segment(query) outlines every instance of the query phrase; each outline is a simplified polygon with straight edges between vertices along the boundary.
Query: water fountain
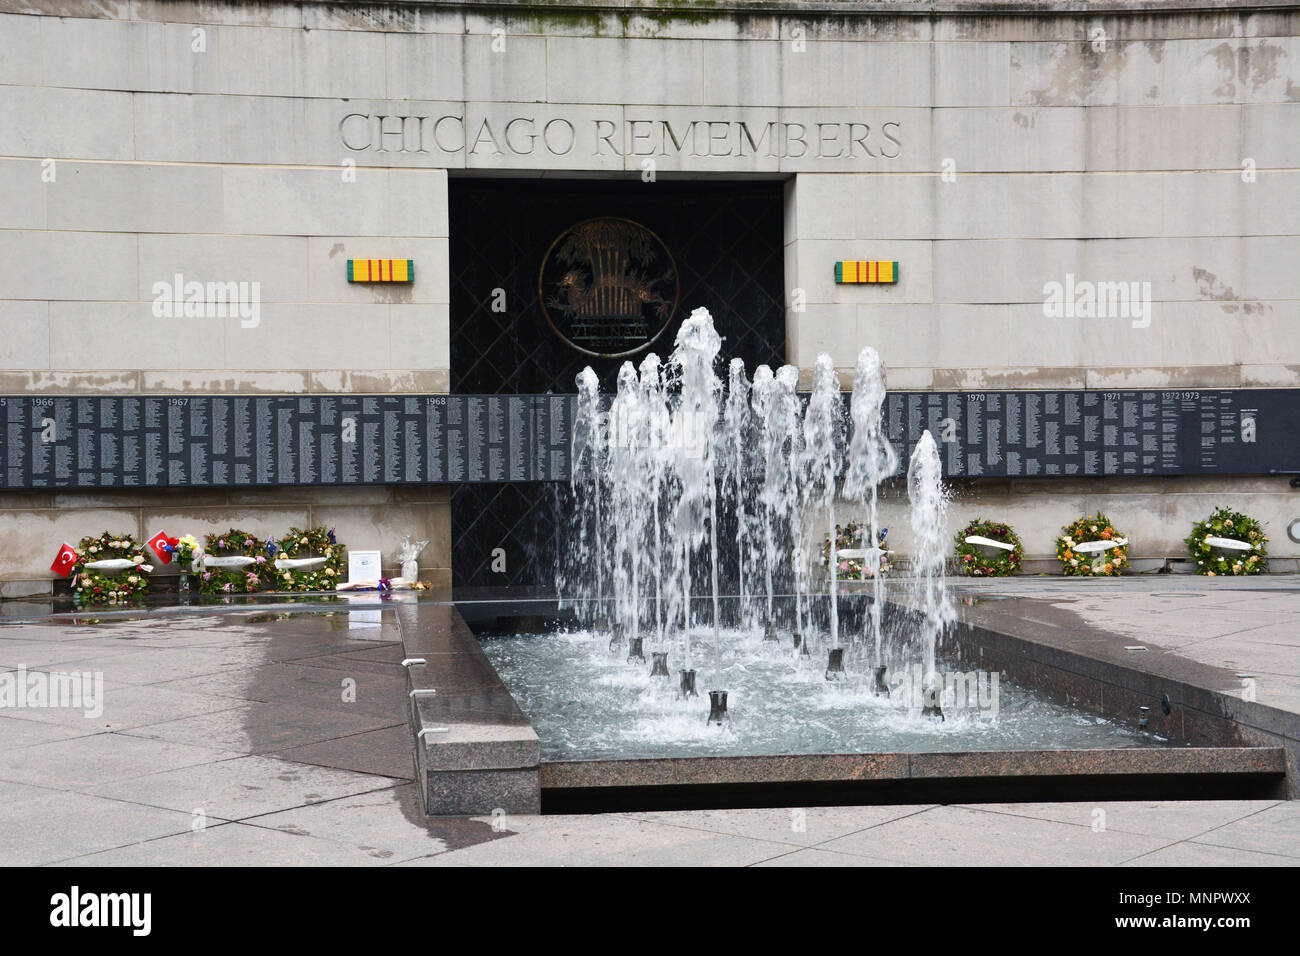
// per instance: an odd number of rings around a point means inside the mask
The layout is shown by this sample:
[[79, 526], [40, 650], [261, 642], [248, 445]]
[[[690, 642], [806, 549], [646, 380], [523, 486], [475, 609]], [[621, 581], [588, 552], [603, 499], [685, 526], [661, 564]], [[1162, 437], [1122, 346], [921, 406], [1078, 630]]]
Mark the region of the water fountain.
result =
[[[758, 366], [750, 382], [742, 360], [730, 361], [725, 387], [715, 368], [722, 344], [707, 310], [697, 309], [682, 325], [667, 364], [648, 354], [638, 368], [623, 363], [606, 412], [593, 370], [579, 374], [573, 461], [575, 563], [586, 570], [557, 576], [580, 606], [597, 609], [585, 618], [603, 631], [600, 609], [610, 608], [610, 650], [632, 662], [644, 661], [642, 627], [648, 628], [656, 676], [666, 676], [669, 647], [681, 655], [682, 697], [692, 696], [697, 647], [708, 647], [707, 672], [716, 676], [756, 628], [769, 654], [782, 654], [781, 633], [791, 635], [794, 667], [824, 640], [828, 659], [824, 679], [845, 685], [861, 679], [870, 696], [888, 696], [883, 614], [886, 597], [878, 508], [879, 486], [897, 471], [898, 456], [884, 433], [885, 369], [876, 351], [866, 347], [857, 358], [848, 415], [833, 359], [824, 353], [816, 359], [811, 394], [798, 393], [798, 368]], [[912, 565], [924, 621], [893, 649], [893, 664], [901, 673], [918, 660], [928, 680], [934, 677], [935, 649], [953, 613], [943, 594], [945, 500], [938, 454], [927, 432], [911, 458], [909, 488], [915, 545]], [[855, 675], [842, 644], [836, 515], [838, 499], [868, 511], [864, 561], [871, 578], [871, 601], [852, 633], [870, 649], [874, 663]], [[830, 550], [823, 579], [812, 574], [804, 518], [815, 511], [823, 514]], [[720, 575], [725, 568], [735, 610], [724, 636]], [[708, 622], [696, 619], [705, 598], [712, 604]]]
[[[565, 602], [578, 612], [579, 630], [552, 636], [571, 650], [546, 656], [537, 641], [493, 662], [509, 684], [517, 666], [530, 670], [521, 705], [535, 692], [550, 702], [538, 710], [546, 732], [574, 744], [578, 753], [660, 755], [735, 746], [737, 752], [791, 753], [810, 748], [837, 751], [928, 747], [961, 731], [985, 739], [1032, 739], [1041, 721], [1012, 722], [956, 704], [940, 673], [939, 654], [956, 613], [945, 587], [947, 502], [938, 447], [928, 430], [915, 445], [906, 469], [910, 532], [896, 575], [886, 575], [879, 505], [883, 484], [899, 473], [900, 455], [885, 431], [886, 373], [879, 354], [867, 347], [857, 356], [851, 397], [843, 395], [833, 359], [817, 356], [810, 393], [798, 392], [798, 368], [757, 366], [750, 379], [741, 360], [730, 361], [724, 383], [716, 367], [722, 343], [707, 310], [697, 309], [682, 325], [667, 363], [652, 354], [619, 368], [613, 396], [603, 399], [593, 370], [580, 373], [573, 444], [572, 525], [561, 551], [569, 561], [556, 575]], [[860, 549], [870, 587], [840, 580], [836, 521], [847, 510], [866, 524]], [[1085, 745], [1109, 732], [1074, 726], [1072, 740]], [[707, 718], [697, 688], [697, 674], [710, 689]], [[825, 566], [818, 563], [823, 537], [830, 542]], [[580, 745], [572, 741], [577, 727], [589, 728]], [[593, 631], [602, 653], [591, 654]], [[824, 669], [811, 663], [824, 652]], [[1016, 710], [1003, 699], [1002, 715]]]

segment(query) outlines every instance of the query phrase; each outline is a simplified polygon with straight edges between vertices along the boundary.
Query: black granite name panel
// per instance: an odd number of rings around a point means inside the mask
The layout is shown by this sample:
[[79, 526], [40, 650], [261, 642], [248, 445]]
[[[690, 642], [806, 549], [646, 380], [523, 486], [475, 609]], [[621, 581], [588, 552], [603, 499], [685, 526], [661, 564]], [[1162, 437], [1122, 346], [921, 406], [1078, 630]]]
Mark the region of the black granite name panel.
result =
[[886, 430], [905, 461], [924, 429], [929, 429], [939, 446], [946, 476], [995, 477], [1229, 474], [1256, 475], [1300, 470], [1300, 390], [1148, 390], [1116, 391], [1055, 391], [892, 393], [886, 398]]
[[[569, 395], [466, 395], [348, 396], [158, 396], [0, 397], [0, 487], [9, 489], [322, 485], [550, 481], [568, 481], [576, 397]], [[946, 475], [957, 477], [1006, 476], [1244, 474], [1300, 471], [1300, 389], [890, 393], [884, 413], [888, 433], [904, 461], [926, 428], [938, 441]]]
[[567, 480], [575, 397], [562, 395], [488, 395], [346, 396], [0, 397], [0, 487], [11, 489], [395, 484]]

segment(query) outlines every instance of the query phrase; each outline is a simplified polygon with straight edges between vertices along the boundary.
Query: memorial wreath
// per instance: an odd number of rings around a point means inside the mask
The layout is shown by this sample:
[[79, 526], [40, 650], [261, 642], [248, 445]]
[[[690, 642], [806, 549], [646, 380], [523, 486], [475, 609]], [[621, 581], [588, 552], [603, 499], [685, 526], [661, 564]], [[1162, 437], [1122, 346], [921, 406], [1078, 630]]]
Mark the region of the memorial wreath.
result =
[[[113, 534], [106, 531], [100, 535], [82, 538], [76, 550], [77, 557], [72, 585], [75, 595], [82, 601], [94, 603], [117, 603], [141, 597], [147, 593], [149, 581], [148, 572], [151, 568], [146, 562], [145, 550], [128, 534]], [[131, 562], [118, 568], [86, 567], [104, 561]]]
[[[1106, 516], [1100, 513], [1093, 516], [1084, 516], [1064, 528], [1061, 536], [1056, 539], [1056, 550], [1064, 574], [1078, 576], [1117, 576], [1128, 565], [1127, 550], [1127, 538], [1118, 532]], [[1089, 547], [1079, 550], [1080, 545], [1091, 545], [1095, 542], [1107, 545], [1101, 548]]]
[[275, 580], [277, 590], [286, 592], [333, 591], [343, 576], [346, 565], [346, 547], [337, 542], [333, 528], [316, 527], [304, 530], [295, 527], [290, 529], [278, 543], [278, 557], [289, 559], [312, 558], [325, 558], [323, 565], [309, 569], [275, 568]]
[[[1023, 556], [1023, 547], [1021, 541], [1010, 526], [1004, 523], [975, 518], [956, 537], [956, 554], [958, 567], [963, 574], [970, 576], [1010, 576], [1020, 571]], [[1012, 546], [1010, 550], [965, 541], [971, 537], [981, 537]], [[996, 552], [990, 556], [986, 550]]]
[[[844, 580], [854, 580], [873, 577], [872, 570], [864, 559], [839, 557], [838, 552], [845, 550], [854, 550], [865, 549], [869, 531], [853, 520], [842, 526], [836, 524], [836, 539], [837, 563], [836, 578]], [[821, 551], [821, 565], [826, 566], [830, 559], [831, 544], [829, 534], [825, 534]], [[887, 554], [883, 552], [880, 559], [880, 570], [882, 574], [891, 570]], [[879, 531], [880, 546], [882, 547], [888, 528]]]
[[222, 558], [235, 557], [245, 557], [253, 560], [239, 567], [210, 567], [205, 564], [199, 574], [200, 592], [207, 594], [247, 593], [272, 589], [267, 578], [267, 556], [260, 552], [260, 542], [254, 534], [238, 529], [232, 528], [226, 532], [205, 535], [204, 557]]
[[[1197, 572], [1209, 576], [1259, 574], [1267, 569], [1267, 556], [1265, 545], [1268, 539], [1260, 522], [1250, 516], [1219, 506], [1208, 518], [1194, 524], [1191, 534], [1185, 541], [1197, 566]], [[1214, 539], [1236, 542], [1240, 545], [1216, 544]]]

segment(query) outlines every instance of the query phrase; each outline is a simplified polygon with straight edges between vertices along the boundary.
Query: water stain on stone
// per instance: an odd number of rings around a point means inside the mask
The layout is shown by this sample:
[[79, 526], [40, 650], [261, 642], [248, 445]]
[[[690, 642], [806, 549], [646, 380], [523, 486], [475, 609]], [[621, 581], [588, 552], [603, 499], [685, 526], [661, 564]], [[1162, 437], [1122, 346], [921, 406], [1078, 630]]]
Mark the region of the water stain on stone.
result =
[[[1252, 44], [1236, 44], [1226, 41], [1212, 48], [1209, 54], [1213, 59], [1220, 74], [1219, 84], [1213, 91], [1214, 95], [1227, 99], [1235, 99], [1238, 95], [1238, 85], [1247, 87], [1249, 92], [1259, 93], [1268, 84], [1278, 78], [1281, 61], [1287, 58], [1287, 50], [1280, 45], [1263, 42]], [[1288, 80], [1288, 96], [1293, 85]]]
[[[1026, 92], [1029, 102], [1039, 106], [1083, 105], [1093, 100], [1112, 101], [1118, 96], [1121, 76], [1130, 66], [1138, 68], [1137, 57], [1144, 53], [1153, 66], [1162, 62], [1165, 43], [1161, 40], [1122, 44], [1111, 41], [1102, 48], [1092, 43], [1058, 43], [1053, 46], [1047, 66], [1047, 85]], [[1154, 84], [1147, 88], [1146, 97], [1150, 100], [1158, 100], [1160, 93], [1159, 84]], [[1012, 68], [1022, 68], [1017, 54], [1012, 54]]]
[[1198, 294], [1203, 298], [1223, 302], [1222, 310], [1227, 314], [1259, 315], [1267, 311], [1272, 311], [1272, 307], [1255, 299], [1241, 298], [1232, 287], [1229, 287], [1213, 273], [1199, 267], [1192, 267], [1192, 273], [1197, 285]]

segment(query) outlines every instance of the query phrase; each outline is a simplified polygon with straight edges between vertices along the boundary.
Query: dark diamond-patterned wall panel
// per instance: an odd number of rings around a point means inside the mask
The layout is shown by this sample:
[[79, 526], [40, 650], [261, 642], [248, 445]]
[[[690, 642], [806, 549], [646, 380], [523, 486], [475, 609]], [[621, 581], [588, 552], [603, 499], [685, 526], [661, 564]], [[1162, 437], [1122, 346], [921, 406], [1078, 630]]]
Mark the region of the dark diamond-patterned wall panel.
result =
[[[600, 360], [581, 354], [560, 340], [546, 322], [538, 301], [538, 273], [547, 250], [560, 232], [585, 219], [604, 216], [632, 219], [657, 233], [675, 259], [681, 280], [681, 302], [671, 324], [651, 349], [666, 359], [680, 323], [695, 307], [708, 307], [723, 341], [720, 375], [731, 357], [742, 357], [749, 369], [760, 363], [783, 364], [786, 356], [783, 297], [782, 186], [776, 181], [735, 184], [486, 180], [454, 177], [450, 183], [450, 317], [451, 389], [458, 393], [573, 393], [575, 375], [589, 363], [600, 374], [603, 389], [611, 390], [621, 360]], [[497, 486], [456, 485], [452, 495], [453, 579], [456, 586], [519, 584], [551, 586], [554, 582], [554, 534], [565, 509], [562, 490], [538, 483]], [[493, 552], [500, 547], [505, 553], [505, 572], [493, 572]], [[629, 357], [638, 365], [646, 352]]]

